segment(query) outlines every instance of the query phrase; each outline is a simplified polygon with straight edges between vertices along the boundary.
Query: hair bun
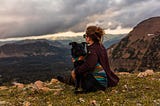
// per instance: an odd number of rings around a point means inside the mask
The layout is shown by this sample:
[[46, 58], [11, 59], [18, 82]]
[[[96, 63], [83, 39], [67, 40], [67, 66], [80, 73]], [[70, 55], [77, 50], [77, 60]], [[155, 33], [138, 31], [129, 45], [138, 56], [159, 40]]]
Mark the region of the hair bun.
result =
[[101, 37], [105, 34], [103, 29], [101, 27], [97, 27], [96, 31], [95, 32]]
[[92, 40], [100, 42], [104, 34], [105, 34], [103, 29], [100, 27], [94, 26], [91, 26], [87, 27], [86, 33], [90, 38], [91, 36]]

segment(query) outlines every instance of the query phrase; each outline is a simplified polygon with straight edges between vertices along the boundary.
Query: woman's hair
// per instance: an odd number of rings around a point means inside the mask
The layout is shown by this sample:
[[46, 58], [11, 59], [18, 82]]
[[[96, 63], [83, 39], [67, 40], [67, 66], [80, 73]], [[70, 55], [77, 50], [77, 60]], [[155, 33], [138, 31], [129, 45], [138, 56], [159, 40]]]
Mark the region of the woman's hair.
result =
[[104, 30], [100, 27], [94, 26], [88, 26], [86, 30], [86, 32], [87, 36], [91, 38], [94, 42], [100, 42], [101, 43], [104, 33], [105, 34]]

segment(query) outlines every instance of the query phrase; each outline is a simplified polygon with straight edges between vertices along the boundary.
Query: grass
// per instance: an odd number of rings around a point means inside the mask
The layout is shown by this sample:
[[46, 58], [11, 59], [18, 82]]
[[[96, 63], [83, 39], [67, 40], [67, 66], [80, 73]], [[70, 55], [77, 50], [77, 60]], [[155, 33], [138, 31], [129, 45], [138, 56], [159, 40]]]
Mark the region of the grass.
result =
[[50, 85], [48, 85], [48, 87], [53, 89], [57, 88], [61, 88], [64, 90], [59, 92], [51, 91], [47, 92], [39, 91], [34, 91], [31, 89], [24, 89], [20, 90], [15, 87], [11, 86], [7, 88], [9, 89], [0, 90], [0, 105], [5, 101], [2, 106], [22, 106], [27, 104], [27, 102], [31, 106], [92, 106], [91, 104], [91, 103], [94, 99], [96, 102], [94, 106], [159, 106], [160, 104], [160, 73], [155, 73], [154, 75], [145, 77], [143, 78], [138, 78], [136, 74], [122, 75], [117, 75], [120, 77], [120, 81], [118, 85], [118, 86], [106, 89], [106, 91], [105, 92], [101, 91], [94, 92], [86, 94], [81, 94], [75, 95], [73, 92], [74, 87], [62, 83], [58, 83]]

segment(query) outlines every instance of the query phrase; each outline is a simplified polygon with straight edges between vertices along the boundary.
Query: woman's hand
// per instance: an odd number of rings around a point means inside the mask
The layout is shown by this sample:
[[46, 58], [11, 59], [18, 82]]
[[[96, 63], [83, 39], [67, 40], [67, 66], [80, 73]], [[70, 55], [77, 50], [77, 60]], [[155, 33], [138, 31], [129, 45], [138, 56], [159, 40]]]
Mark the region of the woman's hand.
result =
[[73, 57], [72, 60], [73, 64], [75, 61], [75, 59]]

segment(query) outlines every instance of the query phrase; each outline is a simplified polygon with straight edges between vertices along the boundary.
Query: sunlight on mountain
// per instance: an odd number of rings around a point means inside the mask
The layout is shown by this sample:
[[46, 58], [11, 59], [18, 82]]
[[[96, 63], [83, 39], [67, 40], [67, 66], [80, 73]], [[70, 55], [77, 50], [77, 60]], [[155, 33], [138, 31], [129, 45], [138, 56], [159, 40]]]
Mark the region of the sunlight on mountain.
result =
[[123, 34], [128, 33], [133, 29], [129, 28], [126, 28], [122, 29], [121, 27], [117, 27], [117, 28], [118, 29], [114, 30], [109, 29], [105, 30], [106, 34]]
[[[52, 34], [43, 35], [37, 36], [22, 37], [9, 38], [1, 39], [0, 40], [1, 42], [10, 41], [17, 41], [29, 39], [42, 39], [57, 40], [55, 39], [62, 37], [60, 38], [71, 37], [81, 36], [86, 32], [80, 32], [76, 33], [76, 32], [69, 31], [67, 32], [63, 32]], [[113, 30], [109, 29], [105, 30], [106, 34], [125, 34], [130, 32], [132, 30], [129, 28], [124, 29], [118, 28], [115, 30]]]
[[58, 37], [69, 37], [78, 36], [82, 36], [83, 32], [76, 33], [69, 31], [67, 32], [58, 33], [54, 34], [50, 34], [37, 36], [21, 37], [12, 38], [0, 39], [0, 41], [16, 41], [30, 39], [48, 39], [55, 40], [57, 36]]

